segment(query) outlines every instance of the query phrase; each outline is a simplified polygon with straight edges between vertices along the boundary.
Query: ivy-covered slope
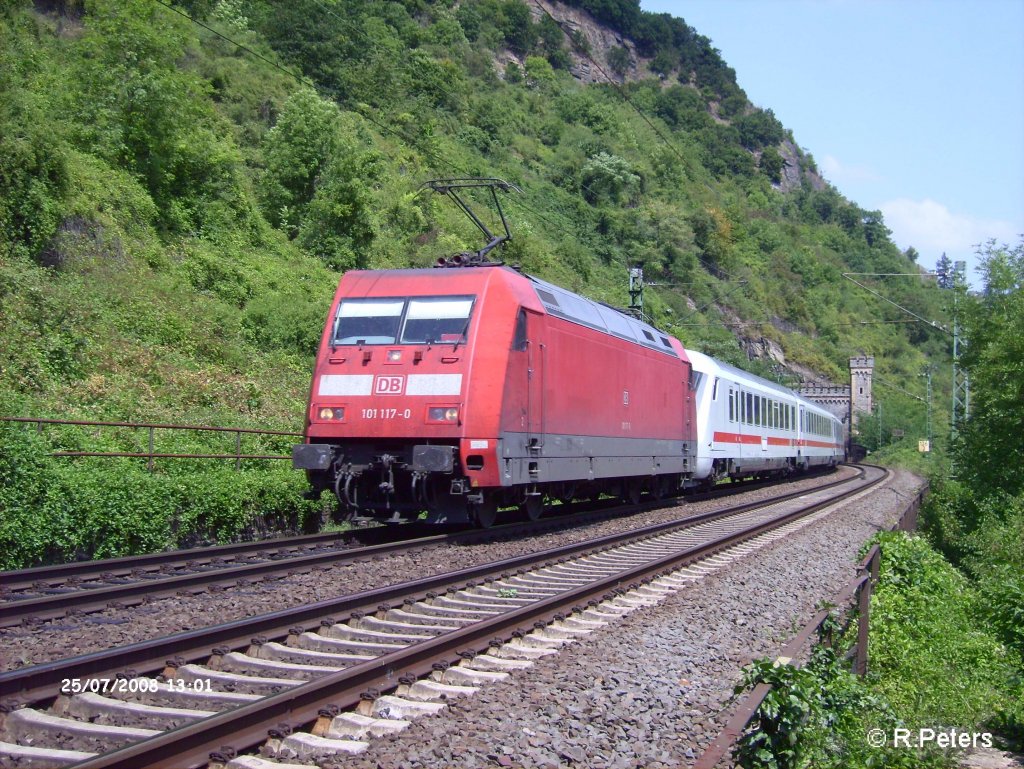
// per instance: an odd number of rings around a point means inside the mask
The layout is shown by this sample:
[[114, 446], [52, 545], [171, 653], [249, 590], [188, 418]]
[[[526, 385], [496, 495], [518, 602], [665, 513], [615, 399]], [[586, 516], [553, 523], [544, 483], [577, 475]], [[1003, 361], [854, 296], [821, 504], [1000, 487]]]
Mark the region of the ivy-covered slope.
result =
[[[842, 278], [842, 272], [915, 272], [916, 265], [893, 245], [879, 213], [860, 209], [814, 175], [814, 164], [768, 110], [753, 108], [708, 40], [679, 20], [644, 13], [629, 0], [578, 0], [543, 13], [517, 0], [299, 0], [281, 4], [264, 0], [5, 0], [0, 3], [0, 383], [0, 414], [301, 429], [311, 359], [332, 290], [344, 269], [420, 265], [479, 244], [478, 234], [458, 212], [418, 189], [423, 180], [446, 176], [499, 176], [524, 190], [506, 198], [514, 238], [503, 257], [532, 273], [609, 303], [627, 304], [627, 266], [644, 264], [646, 309], [660, 325], [690, 345], [789, 383], [809, 374], [843, 380], [848, 355], [873, 352], [882, 377], [916, 392], [923, 355], [944, 356], [948, 339], [922, 325], [862, 323], [908, 318]], [[130, 530], [109, 540], [76, 529], [75, 487], [110, 465], [56, 459], [40, 466], [33, 491], [5, 491], [8, 510], [30, 511], [65, 488], [68, 523], [4, 565], [78, 553], [124, 551], [190, 536], [237, 534], [258, 511], [298, 493], [302, 480], [280, 463], [252, 469], [282, 484], [218, 529], [191, 515], [187, 494], [175, 503], [192, 528], [168, 520], [142, 542]], [[30, 447], [23, 427], [5, 428], [0, 478], [11, 489], [26, 467], [9, 458], [49, 448], [102, 448], [132, 444], [132, 437], [50, 428]], [[887, 296], [927, 318], [940, 316], [941, 295], [917, 279], [887, 284]], [[923, 422], [918, 402], [893, 390], [892, 411]], [[5, 545], [35, 517], [0, 520]], [[157, 474], [163, 479], [208, 468], [165, 462]], [[576, 76], [582, 67], [614, 82], [584, 84]], [[594, 30], [625, 36], [623, 45], [606, 45]], [[751, 349], [772, 350], [775, 358], [749, 360]], [[214, 439], [176, 439], [198, 450]]]

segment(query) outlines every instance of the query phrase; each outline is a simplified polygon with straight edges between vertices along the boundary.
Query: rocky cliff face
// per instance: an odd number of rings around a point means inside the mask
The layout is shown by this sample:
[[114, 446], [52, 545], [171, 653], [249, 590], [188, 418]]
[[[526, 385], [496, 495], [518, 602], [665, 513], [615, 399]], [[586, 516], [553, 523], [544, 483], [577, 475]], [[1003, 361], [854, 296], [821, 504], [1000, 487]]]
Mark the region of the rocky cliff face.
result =
[[[571, 74], [583, 83], [620, 83], [626, 80], [637, 80], [649, 77], [659, 77], [648, 69], [649, 62], [639, 56], [634, 42], [597, 21], [587, 11], [547, 0], [532, 0], [531, 11], [536, 22], [546, 13], [551, 15], [568, 34], [580, 34], [589, 44], [590, 52], [587, 56], [570, 49], [573, 64], [570, 70]], [[609, 63], [609, 54], [613, 49], [625, 47], [630, 55], [631, 65], [623, 78], [616, 75]]]
[[[646, 79], [660, 79], [666, 87], [679, 83], [695, 88], [690, 75], [680, 78], [680, 72], [674, 72], [666, 76], [650, 70], [651, 59], [641, 56], [634, 41], [597, 20], [587, 11], [552, 0], [528, 0], [535, 24], [548, 14], [555, 19], [567, 35], [578, 36], [587, 42], [588, 51], [583, 53], [567, 42], [566, 48], [572, 61], [569, 72], [583, 84], [611, 83], [615, 84]], [[784, 162], [781, 182], [775, 187], [785, 193], [798, 189], [805, 180], [815, 189], [822, 189], [826, 186], [824, 180], [804, 163], [800, 149], [791, 141], [785, 140], [776, 148]], [[629, 67], [620, 76], [609, 63], [611, 52], [625, 47], [629, 54]], [[508, 50], [497, 55], [496, 64], [500, 76], [511, 61], [523, 67], [524, 61]], [[709, 103], [709, 112], [716, 123], [729, 123], [718, 115], [716, 102]], [[753, 111], [755, 106], [749, 105], [749, 111]]]

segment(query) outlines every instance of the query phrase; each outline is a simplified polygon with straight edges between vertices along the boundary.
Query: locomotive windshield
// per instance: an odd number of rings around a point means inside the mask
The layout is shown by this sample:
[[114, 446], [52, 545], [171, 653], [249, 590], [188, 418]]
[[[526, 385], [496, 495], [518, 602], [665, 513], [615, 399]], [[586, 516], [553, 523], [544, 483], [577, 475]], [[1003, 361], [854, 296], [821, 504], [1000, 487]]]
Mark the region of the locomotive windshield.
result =
[[337, 345], [363, 344], [372, 345], [401, 343], [407, 344], [454, 343], [464, 342], [475, 297], [467, 296], [445, 296], [441, 297], [350, 299], [343, 300], [338, 311], [332, 344]]
[[339, 309], [333, 343], [337, 345], [356, 344], [394, 344], [405, 303], [402, 299], [360, 299], [343, 301]]
[[461, 297], [442, 297], [438, 298], [418, 298], [409, 300], [402, 331], [401, 342], [407, 344], [418, 344], [434, 342], [458, 342], [463, 340], [467, 330], [473, 302], [471, 298]]

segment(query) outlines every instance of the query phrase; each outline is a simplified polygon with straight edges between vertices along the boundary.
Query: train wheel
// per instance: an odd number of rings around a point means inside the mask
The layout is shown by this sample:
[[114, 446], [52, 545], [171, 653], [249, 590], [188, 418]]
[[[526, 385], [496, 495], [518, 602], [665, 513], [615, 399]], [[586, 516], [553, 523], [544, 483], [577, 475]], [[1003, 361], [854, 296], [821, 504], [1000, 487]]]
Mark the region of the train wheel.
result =
[[539, 520], [543, 513], [543, 495], [537, 494], [527, 496], [525, 501], [519, 507], [522, 517], [526, 520], [532, 522]]
[[498, 518], [498, 506], [497, 497], [493, 494], [485, 493], [483, 502], [472, 506], [472, 516], [478, 527], [486, 529], [493, 527], [496, 523]]
[[668, 497], [672, 496], [675, 483], [673, 476], [656, 476], [652, 481], [651, 494], [654, 499], [660, 501]]
[[431, 523], [465, 523], [474, 520], [472, 513], [464, 495], [456, 494], [451, 494], [445, 484], [437, 479], [428, 479], [423, 489], [427, 505], [428, 519]]
[[629, 479], [624, 481], [622, 499], [630, 504], [639, 504], [642, 493], [642, 481], [638, 479]]

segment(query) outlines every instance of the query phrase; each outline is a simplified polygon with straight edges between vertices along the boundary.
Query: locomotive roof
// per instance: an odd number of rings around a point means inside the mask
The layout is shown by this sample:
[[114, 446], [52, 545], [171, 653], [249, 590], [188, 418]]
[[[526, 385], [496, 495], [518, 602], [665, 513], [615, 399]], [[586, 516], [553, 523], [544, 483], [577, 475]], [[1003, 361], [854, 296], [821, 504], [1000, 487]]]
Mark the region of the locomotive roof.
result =
[[[445, 275], [472, 276], [477, 279], [500, 273], [507, 279], [529, 286], [547, 313], [674, 357], [685, 360], [681, 345], [677, 341], [675, 348], [669, 335], [653, 326], [623, 312], [532, 276], [502, 265], [484, 266], [473, 265], [450, 268], [411, 268], [374, 271], [351, 271], [345, 275], [352, 281], [365, 281], [355, 293], [380, 290], [377, 281], [383, 278], [420, 278], [443, 279]], [[350, 288], [355, 289], [356, 283], [350, 283]]]
[[655, 327], [616, 309], [577, 294], [532, 276], [525, 275], [533, 284], [539, 298], [548, 313], [676, 357], [681, 357], [672, 346], [669, 336]]

